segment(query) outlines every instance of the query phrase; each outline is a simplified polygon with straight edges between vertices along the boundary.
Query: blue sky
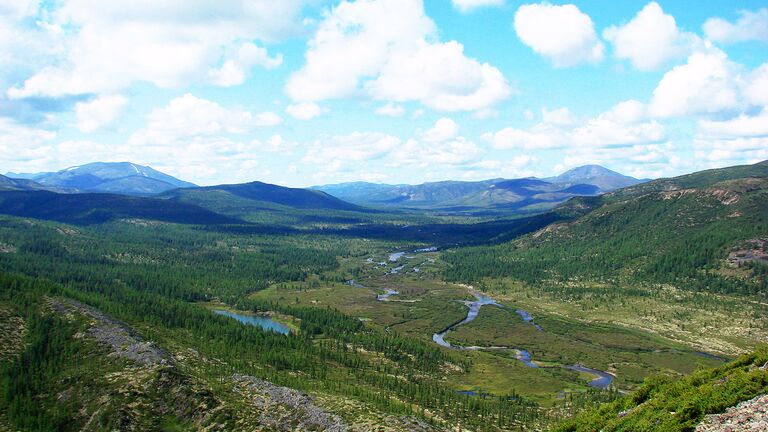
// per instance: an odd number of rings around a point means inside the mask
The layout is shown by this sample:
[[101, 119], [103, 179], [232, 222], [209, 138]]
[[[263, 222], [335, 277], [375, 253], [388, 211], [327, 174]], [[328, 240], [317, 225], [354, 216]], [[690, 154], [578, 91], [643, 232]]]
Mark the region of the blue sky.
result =
[[255, 180], [298, 186], [361, 180], [392, 183], [415, 183], [448, 179], [474, 180], [498, 177], [549, 176], [581, 164], [597, 163], [636, 177], [669, 176], [709, 168], [768, 160], [768, 6], [764, 1], [700, 1], [695, 8], [685, 1], [597, 1], [532, 3], [507, 0], [367, 0], [332, 2], [309, 0], [229, 0], [188, 2], [181, 0], [113, 0], [97, 7], [87, 0], [0, 0], [0, 172], [33, 172], [55, 170], [95, 161], [130, 161], [151, 166], [197, 184], [235, 183]]

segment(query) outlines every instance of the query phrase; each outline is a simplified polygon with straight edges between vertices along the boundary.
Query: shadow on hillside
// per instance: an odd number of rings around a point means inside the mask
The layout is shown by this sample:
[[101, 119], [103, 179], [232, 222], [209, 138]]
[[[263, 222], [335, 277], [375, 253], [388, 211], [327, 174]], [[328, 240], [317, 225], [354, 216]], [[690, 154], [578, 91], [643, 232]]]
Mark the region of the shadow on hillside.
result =
[[205, 230], [232, 234], [249, 235], [261, 234], [268, 235], [283, 235], [306, 234], [378, 239], [411, 242], [426, 243], [444, 248], [459, 245], [474, 245], [502, 243], [544, 227], [565, 218], [552, 212], [542, 214], [523, 218], [470, 224], [426, 224], [406, 226], [399, 226], [388, 224], [364, 223], [342, 228], [336, 227], [301, 229], [284, 226], [271, 226], [250, 224], [226, 225], [210, 225], [200, 228]]

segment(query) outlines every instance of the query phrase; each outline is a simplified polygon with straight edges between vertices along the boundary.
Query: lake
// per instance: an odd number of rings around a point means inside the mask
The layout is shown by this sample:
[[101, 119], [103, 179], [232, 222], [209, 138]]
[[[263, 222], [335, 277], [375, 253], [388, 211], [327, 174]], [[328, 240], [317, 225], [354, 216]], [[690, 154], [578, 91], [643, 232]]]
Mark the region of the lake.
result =
[[244, 315], [225, 310], [213, 310], [214, 313], [232, 318], [240, 322], [245, 324], [259, 327], [263, 329], [286, 335], [290, 333], [290, 329], [285, 325], [264, 316], [250, 315]]

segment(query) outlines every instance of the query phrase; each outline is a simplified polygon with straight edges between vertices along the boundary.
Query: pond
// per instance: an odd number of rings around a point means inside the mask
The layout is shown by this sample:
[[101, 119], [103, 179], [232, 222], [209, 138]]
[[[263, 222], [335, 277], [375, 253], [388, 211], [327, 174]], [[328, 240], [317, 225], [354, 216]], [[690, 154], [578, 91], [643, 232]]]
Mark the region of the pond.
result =
[[245, 324], [259, 327], [263, 329], [286, 335], [290, 333], [290, 329], [285, 325], [265, 316], [251, 315], [244, 315], [225, 310], [213, 310], [214, 313], [232, 318], [240, 322]]

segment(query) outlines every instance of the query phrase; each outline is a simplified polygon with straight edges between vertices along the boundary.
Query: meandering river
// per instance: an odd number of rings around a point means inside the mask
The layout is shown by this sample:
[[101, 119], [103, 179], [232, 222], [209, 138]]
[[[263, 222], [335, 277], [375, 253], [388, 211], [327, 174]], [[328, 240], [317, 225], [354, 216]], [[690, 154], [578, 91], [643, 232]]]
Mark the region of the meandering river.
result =
[[[445, 340], [445, 336], [451, 331], [462, 325], [466, 324], [474, 320], [478, 315], [482, 306], [489, 305], [504, 308], [508, 307], [498, 303], [490, 297], [479, 293], [473, 293], [477, 300], [473, 302], [466, 302], [469, 308], [467, 315], [464, 319], [448, 327], [441, 332], [433, 334], [432, 338], [434, 342], [442, 346], [453, 349], [468, 350], [491, 350], [506, 349], [515, 350], [517, 353], [516, 357], [528, 367], [535, 368], [539, 367], [532, 359], [530, 352], [521, 348], [497, 346], [482, 347], [476, 346], [456, 346]], [[592, 369], [582, 365], [571, 365], [563, 367], [571, 370], [593, 374], [597, 377], [587, 385], [597, 388], [604, 389], [610, 386], [614, 378], [614, 376], [606, 372]], [[532, 315], [528, 312], [522, 309], [518, 309], [514, 311], [526, 322], [531, 324], [539, 331], [544, 331], [541, 327], [533, 321]]]
[[576, 371], [581, 372], [592, 374], [598, 376], [594, 379], [588, 383], [588, 385], [595, 388], [604, 389], [608, 387], [612, 383], [614, 376], [606, 372], [586, 367], [585, 366], [576, 364], [574, 365], [564, 366], [568, 369]]
[[[532, 368], [539, 368], [538, 364], [533, 361], [531, 353], [527, 350], [515, 347], [497, 346], [464, 346], [454, 345], [445, 340], [446, 335], [453, 330], [476, 319], [482, 307], [489, 305], [512, 310], [504, 305], [500, 304], [490, 297], [476, 292], [472, 292], [476, 300], [464, 302], [469, 308], [465, 318], [432, 335], [432, 340], [439, 345], [447, 348], [461, 350], [500, 350], [507, 349], [516, 351], [516, 358], [526, 366]], [[606, 372], [589, 368], [579, 364], [562, 366], [567, 369], [595, 375], [595, 379], [589, 382], [589, 386], [602, 389], [608, 388], [616, 377]], [[543, 332], [543, 328], [535, 322], [533, 316], [528, 312], [522, 309], [516, 309], [515, 311], [525, 322], [530, 324], [539, 331]], [[398, 295], [398, 291], [391, 289], [385, 289], [385, 293], [377, 295], [377, 301], [388, 301], [391, 296]], [[389, 255], [389, 261], [395, 263], [405, 256], [407, 252], [396, 252]], [[405, 264], [391, 269], [390, 274], [397, 274], [404, 268]], [[436, 250], [436, 248], [415, 249], [414, 253], [429, 252]], [[362, 288], [366, 287], [351, 280], [346, 283], [351, 286]]]

